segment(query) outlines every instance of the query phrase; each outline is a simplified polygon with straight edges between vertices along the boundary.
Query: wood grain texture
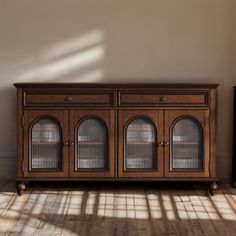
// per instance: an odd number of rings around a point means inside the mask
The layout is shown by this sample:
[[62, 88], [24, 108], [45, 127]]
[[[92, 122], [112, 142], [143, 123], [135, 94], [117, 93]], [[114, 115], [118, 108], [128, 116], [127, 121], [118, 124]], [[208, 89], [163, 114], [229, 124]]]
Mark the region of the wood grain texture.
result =
[[[75, 110], [70, 112], [70, 140], [76, 144], [70, 148], [70, 177], [114, 177], [115, 173], [115, 164], [114, 160], [115, 156], [115, 151], [114, 149], [115, 145], [114, 141], [115, 137], [115, 115], [114, 111], [110, 110]], [[77, 169], [77, 155], [78, 157], [77, 151], [78, 147], [77, 144], [78, 136], [77, 131], [79, 126], [84, 120], [90, 118], [99, 118], [103, 123], [104, 121], [108, 130], [108, 169], [89, 170], [89, 169], [85, 170]]]
[[[14, 84], [17, 89], [17, 128], [18, 132], [17, 149], [17, 181], [36, 181], [40, 180], [47, 181], [89, 181], [93, 180], [100, 181], [106, 180], [111, 181], [187, 181], [213, 181], [217, 180], [216, 169], [216, 92], [217, 84], [159, 84], [155, 83], [137, 84], [120, 84], [54, 83], [18, 83]], [[171, 125], [176, 118], [185, 114], [196, 117], [202, 125], [204, 134], [204, 166], [203, 170], [197, 171], [193, 169], [186, 171], [176, 171], [170, 170], [170, 146], [164, 146], [157, 144], [157, 168], [140, 170], [124, 171], [124, 152], [125, 146], [124, 142], [125, 126], [128, 120], [138, 116], [147, 116], [153, 121], [158, 131], [157, 142], [168, 142], [170, 139]], [[40, 171], [30, 171], [29, 168], [30, 131], [32, 123], [40, 117], [46, 116], [46, 115], [55, 117], [61, 123], [63, 130], [63, 142], [69, 141], [75, 144], [77, 143], [76, 131], [78, 122], [89, 116], [93, 116], [100, 117], [107, 125], [109, 132], [109, 168], [105, 172], [97, 169], [76, 170], [76, 162], [77, 150], [76, 145], [70, 145], [67, 147], [63, 147], [63, 165], [62, 170], [55, 170], [51, 171], [44, 169]], [[22, 118], [23, 114], [23, 127], [22, 126]]]
[[29, 146], [29, 141], [31, 138], [31, 133], [32, 128], [36, 121], [37, 121], [42, 118], [48, 117], [53, 119], [58, 122], [61, 128], [62, 132], [62, 143], [67, 140], [68, 140], [69, 136], [69, 118], [68, 111], [66, 110], [28, 110], [25, 112], [24, 135], [24, 177], [64, 177], [68, 176], [69, 170], [68, 164], [69, 166], [68, 160], [69, 152], [68, 147], [64, 146], [62, 146], [62, 168], [58, 170], [52, 169], [52, 171], [48, 170], [31, 170], [30, 172], [29, 165], [29, 159], [30, 155]]
[[18, 89], [17, 90], [17, 108], [16, 106], [17, 112], [17, 149], [17, 176], [22, 177], [22, 168], [21, 164], [23, 159], [24, 159], [23, 152], [23, 144], [24, 140], [23, 133], [22, 121], [23, 117], [22, 100], [22, 89], [20, 88]]
[[72, 91], [50, 90], [45, 91], [41, 90], [28, 90], [24, 91], [24, 103], [23, 105], [27, 107], [36, 106], [92, 106], [110, 106], [114, 105], [114, 97], [115, 95], [113, 91], [90, 91], [82, 90]]
[[233, 123], [234, 121], [233, 130], [233, 154], [232, 161], [233, 159], [232, 164], [232, 180], [235, 187], [236, 185], [236, 87], [234, 87], [234, 114]]
[[209, 142], [210, 148], [210, 167], [209, 165], [210, 175], [211, 177], [215, 177], [217, 176], [216, 169], [217, 162], [216, 161], [216, 147], [217, 131], [216, 126], [217, 128], [217, 92], [215, 89], [211, 89], [210, 96], [211, 103], [210, 114], [210, 121], [209, 125], [210, 133], [210, 144]]
[[140, 89], [144, 88], [146, 89], [161, 88], [164, 90], [169, 89], [184, 88], [188, 89], [193, 88], [200, 89], [211, 88], [215, 88], [219, 86], [219, 84], [207, 84], [181, 83], [114, 83], [110, 84], [102, 83], [14, 83], [15, 88], [25, 88], [23, 89], [30, 88], [34, 89], [43, 88], [47, 89], [50, 88], [62, 88], [60, 89], [66, 88], [68, 89], [83, 88], [103, 90], [104, 88], [117, 89], [128, 89], [126, 88]]
[[163, 140], [163, 111], [159, 110], [120, 110], [118, 114], [119, 119], [118, 124], [119, 129], [118, 127], [119, 132], [118, 136], [119, 138], [118, 161], [118, 176], [121, 177], [157, 177], [162, 177], [163, 175], [163, 148], [161, 147], [157, 147], [156, 150], [155, 155], [157, 166], [154, 170], [142, 170], [134, 169], [133, 171], [129, 170], [124, 171], [124, 158], [125, 152], [124, 154], [126, 136], [125, 134], [127, 126], [130, 122], [136, 118], [145, 118], [149, 120], [154, 124], [156, 131], [157, 137], [157, 141], [159, 142]]
[[96, 235], [100, 236], [121, 235], [133, 235], [137, 236], [148, 235], [168, 235], [177, 236], [188, 235], [197, 236], [220, 235], [231, 236], [235, 235], [236, 229], [236, 190], [229, 185], [225, 184], [220, 184], [218, 193], [213, 197], [206, 195], [204, 187], [198, 184], [178, 184], [153, 186], [151, 183], [147, 184], [138, 184], [130, 186], [121, 184], [113, 185], [102, 184], [76, 185], [57, 185], [50, 186], [39, 184], [30, 187], [28, 191], [20, 198], [14, 191], [14, 181], [5, 181], [0, 181], [0, 235], [61, 235], [74, 235], [89, 236]]
[[123, 92], [120, 92], [120, 96], [119, 105], [124, 106], [157, 106], [168, 105], [168, 106], [172, 105], [176, 106], [177, 105], [187, 106], [192, 105], [192, 106], [197, 105], [208, 105], [207, 95], [208, 93], [207, 92], [203, 92], [198, 94], [194, 94], [194, 92], [178, 91], [179, 92], [171, 91], [167, 92], [157, 91], [127, 91]]
[[[164, 166], [165, 168], [165, 176], [168, 177], [209, 177], [209, 157], [210, 153], [209, 142], [209, 110], [169, 110], [165, 111], [165, 133], [164, 137], [165, 142], [169, 142], [170, 144], [170, 145], [166, 146], [164, 150], [165, 162]], [[172, 130], [176, 120], [177, 120], [182, 117], [189, 117], [194, 119], [200, 123], [202, 127], [203, 131], [203, 152], [202, 156], [203, 160], [203, 169], [201, 170], [197, 169], [185, 170], [176, 170], [172, 169], [171, 159], [172, 155], [171, 150], [171, 137]]]

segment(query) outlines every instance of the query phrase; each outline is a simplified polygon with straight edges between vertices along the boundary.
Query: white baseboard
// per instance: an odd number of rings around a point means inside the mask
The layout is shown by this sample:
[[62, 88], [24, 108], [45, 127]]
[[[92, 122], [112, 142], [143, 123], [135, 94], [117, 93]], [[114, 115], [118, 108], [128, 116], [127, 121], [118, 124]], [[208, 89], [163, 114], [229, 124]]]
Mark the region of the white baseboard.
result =
[[10, 152], [0, 152], [0, 178], [3, 179], [10, 179], [15, 178], [16, 174], [16, 153]]

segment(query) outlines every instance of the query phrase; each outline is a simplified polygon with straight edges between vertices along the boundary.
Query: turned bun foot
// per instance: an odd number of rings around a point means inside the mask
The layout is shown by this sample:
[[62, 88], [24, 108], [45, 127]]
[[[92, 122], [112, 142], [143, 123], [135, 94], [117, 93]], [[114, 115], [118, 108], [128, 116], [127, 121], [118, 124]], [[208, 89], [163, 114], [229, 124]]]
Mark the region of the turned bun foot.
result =
[[17, 184], [17, 191], [19, 196], [21, 196], [24, 192], [26, 189], [26, 184], [24, 182], [20, 182], [18, 183]]
[[214, 196], [218, 187], [217, 183], [215, 182], [213, 182], [209, 184], [209, 192], [211, 196]]

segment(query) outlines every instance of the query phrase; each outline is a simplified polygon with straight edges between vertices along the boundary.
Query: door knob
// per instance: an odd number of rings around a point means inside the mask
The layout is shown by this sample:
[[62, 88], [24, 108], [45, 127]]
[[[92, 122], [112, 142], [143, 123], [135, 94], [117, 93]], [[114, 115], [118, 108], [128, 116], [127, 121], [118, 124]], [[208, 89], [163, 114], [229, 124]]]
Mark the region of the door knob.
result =
[[62, 144], [65, 146], [69, 146], [69, 141], [66, 141]]
[[169, 146], [169, 142], [164, 142], [164, 147]]
[[163, 142], [161, 141], [157, 143], [157, 146], [160, 146], [158, 147], [163, 146]]

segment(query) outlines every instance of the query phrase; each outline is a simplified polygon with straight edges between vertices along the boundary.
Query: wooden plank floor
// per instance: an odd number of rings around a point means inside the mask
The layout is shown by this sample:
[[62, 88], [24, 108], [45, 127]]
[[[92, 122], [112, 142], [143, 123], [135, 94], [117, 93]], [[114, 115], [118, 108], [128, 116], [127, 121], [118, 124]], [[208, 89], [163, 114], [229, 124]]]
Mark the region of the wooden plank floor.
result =
[[193, 235], [232, 236], [236, 235], [236, 189], [224, 184], [220, 184], [217, 194], [213, 197], [208, 196], [206, 189], [204, 184], [190, 183], [111, 183], [66, 183], [62, 184], [48, 183], [36, 183], [29, 187], [28, 191], [21, 197], [17, 196], [15, 189], [15, 183], [12, 181], [0, 180], [0, 235], [36, 235], [51, 236], [55, 235], [110, 236], [115, 235], [120, 236], [131, 235], [135, 236], [174, 235], [184, 236]]

